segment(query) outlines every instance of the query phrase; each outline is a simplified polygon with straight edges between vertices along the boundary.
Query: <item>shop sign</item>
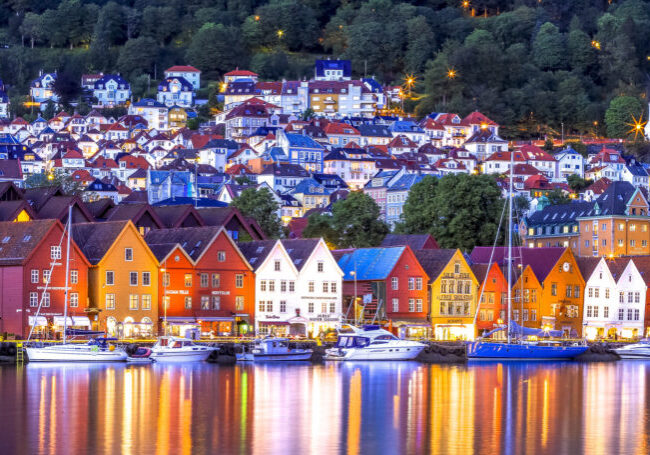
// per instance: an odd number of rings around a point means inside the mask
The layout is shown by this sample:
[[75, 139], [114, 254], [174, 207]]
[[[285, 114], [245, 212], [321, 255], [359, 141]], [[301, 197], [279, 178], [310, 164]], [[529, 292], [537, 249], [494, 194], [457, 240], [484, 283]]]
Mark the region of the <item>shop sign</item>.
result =
[[189, 295], [189, 290], [166, 290], [164, 294], [169, 295], [179, 295], [177, 294], [184, 295]]
[[312, 300], [336, 300], [337, 298], [337, 296], [301, 296], [301, 299]]
[[456, 323], [461, 324], [463, 323], [463, 320], [461, 319], [448, 319], [447, 318], [446, 323], [452, 324]]
[[474, 296], [471, 294], [439, 294], [437, 297], [438, 300], [455, 301], [457, 301], [472, 300]]
[[230, 291], [222, 291], [218, 290], [220, 291], [212, 291], [211, 294], [214, 295], [230, 295]]
[[468, 273], [444, 273], [442, 276], [443, 279], [457, 278], [466, 279], [470, 278], [470, 274]]
[[267, 321], [269, 319], [273, 319], [277, 320], [281, 319], [281, 317], [277, 315], [267, 315], [266, 317]]

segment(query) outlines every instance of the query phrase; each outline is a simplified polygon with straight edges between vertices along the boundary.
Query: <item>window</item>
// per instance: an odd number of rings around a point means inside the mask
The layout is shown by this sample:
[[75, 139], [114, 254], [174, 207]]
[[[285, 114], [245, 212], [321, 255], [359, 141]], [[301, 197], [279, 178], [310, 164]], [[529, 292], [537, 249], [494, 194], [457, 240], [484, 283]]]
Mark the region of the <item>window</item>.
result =
[[337, 283], [335, 282], [331, 282], [330, 285], [330, 292], [332, 293], [336, 293], [337, 291]]
[[44, 292], [42, 296], [42, 306], [48, 308], [50, 307], [50, 303], [51, 301], [49, 292]]
[[411, 277], [409, 277], [408, 280], [408, 290], [415, 290], [415, 278]]
[[265, 280], [261, 280], [260, 283], [260, 291], [265, 292], [267, 289], [267, 281]]
[[599, 298], [599, 288], [594, 288], [594, 296], [595, 298]]
[[308, 292], [313, 293], [315, 289], [315, 285], [314, 281], [309, 281], [308, 284]]
[[275, 292], [275, 280], [269, 280], [268, 282], [268, 286], [269, 292]]
[[31, 283], [38, 283], [39, 281], [39, 270], [37, 269], [32, 269], [31, 272]]
[[314, 313], [314, 304], [313, 302], [309, 302], [308, 305], [308, 313]]
[[632, 309], [628, 309], [627, 312], [627, 320], [632, 320], [633, 311]]
[[329, 307], [329, 312], [331, 313], [335, 313], [336, 311], [336, 303], [332, 302], [330, 302]]
[[537, 319], [537, 314], [536, 309], [532, 309], [531, 312], [531, 321], [536, 321]]
[[569, 298], [572, 296], [572, 287], [571, 285], [567, 285], [566, 288], [566, 297]]
[[132, 294], [130, 295], [129, 296], [129, 309], [132, 310], [137, 310], [138, 308], [138, 295]]
[[294, 281], [290, 281], [289, 284], [289, 292], [295, 292], [295, 283]]
[[393, 298], [392, 301], [392, 312], [399, 312], [399, 299], [397, 298]]
[[634, 303], [640, 303], [640, 294], [639, 292], [635, 292], [634, 295]]
[[275, 260], [274, 263], [274, 271], [281, 271], [281, 264], [280, 260]]
[[225, 262], [226, 258], [226, 252], [224, 251], [218, 251], [217, 256], [218, 261], [221, 262]]
[[212, 296], [212, 309], [215, 310], [220, 310], [220, 305], [221, 297], [219, 296]]
[[415, 299], [411, 298], [408, 301], [408, 306], [409, 312], [414, 312], [415, 310]]
[[133, 261], [133, 252], [132, 248], [125, 248], [125, 261]]
[[608, 299], [610, 298], [610, 290], [611, 289], [607, 288], [605, 290], [605, 298]]
[[621, 308], [619, 309], [618, 320], [624, 320], [624, 312], [625, 310]]
[[261, 312], [265, 312], [265, 301], [260, 300], [258, 303], [258, 311]]
[[201, 273], [200, 276], [200, 287], [205, 288], [207, 288], [209, 283], [209, 274], [207, 273]]
[[61, 259], [61, 247], [59, 246], [51, 246], [51, 259], [53, 260], [57, 260]]
[[398, 290], [398, 277], [392, 277], [391, 280], [391, 289], [394, 290]]
[[321, 305], [321, 314], [327, 313], [327, 304], [326, 302], [322, 302]]
[[639, 309], [635, 309], [634, 312], [634, 320], [637, 321], [639, 320], [640, 315], [640, 311]]
[[459, 274], [460, 272], [460, 263], [455, 263], [454, 268], [454, 272], [455, 274]]
[[523, 321], [528, 321], [529, 315], [529, 310], [527, 309], [523, 309], [522, 318], [523, 316]]
[[322, 261], [318, 261], [317, 264], [317, 271], [319, 272], [323, 272], [324, 270], [324, 262]]
[[422, 290], [422, 288], [423, 282], [421, 277], [417, 277], [416, 280], [416, 290]]
[[423, 300], [421, 299], [416, 299], [416, 311], [418, 312], [422, 312], [423, 310]]
[[105, 277], [106, 285], [114, 285], [114, 271], [106, 271]]
[[37, 307], [38, 305], [38, 293], [36, 292], [30, 292], [29, 300], [30, 304], [30, 307]]
[[605, 318], [609, 318], [609, 307], [607, 306], [604, 307], [603, 316]]
[[192, 275], [191, 273], [188, 273], [184, 274], [184, 283], [185, 287], [191, 287], [192, 285]]
[[206, 295], [200, 297], [200, 305], [202, 310], [209, 310], [210, 308], [210, 296], [204, 296]]
[[591, 299], [593, 296], [593, 288], [591, 287], [589, 288], [588, 289], [588, 295]]
[[186, 296], [184, 299], [184, 307], [187, 309], [191, 309], [192, 307], [192, 297], [190, 296]]
[[552, 283], [551, 288], [551, 295], [553, 296], [557, 296], [557, 283]]
[[285, 300], [281, 300], [279, 306], [280, 313], [286, 313], [287, 309], [287, 304]]
[[244, 296], [236, 296], [235, 299], [235, 309], [238, 311], [243, 311], [244, 309], [244, 302], [245, 304]]
[[212, 276], [212, 287], [215, 288], [219, 288], [220, 286], [220, 274], [216, 273], [213, 273]]
[[599, 308], [598, 306], [594, 306], [594, 310], [593, 314], [595, 318], [597, 318], [599, 314]]
[[50, 282], [51, 272], [51, 270], [43, 270], [43, 283], [47, 284], [48, 283]]
[[590, 305], [588, 305], [587, 308], [587, 312], [586, 316], [589, 318], [591, 318], [593, 314], [592, 309], [593, 307]]
[[70, 293], [70, 307], [73, 308], [77, 308], [79, 303], [79, 294], [75, 292], [74, 293]]
[[517, 321], [519, 320], [519, 310], [515, 310], [517, 309], [513, 310], [513, 319]]
[[138, 273], [136, 272], [130, 272], [130, 285], [133, 286], [137, 286], [138, 284]]
[[631, 240], [630, 241], [630, 246], [633, 247], [635, 246], [635, 240], [633, 239]]
[[628, 303], [632, 303], [633, 301], [633, 297], [634, 297], [632, 292], [629, 292], [627, 295], [627, 301]]
[[107, 310], [110, 309], [115, 309], [115, 294], [106, 294], [105, 297], [105, 307]]
[[236, 288], [243, 288], [244, 275], [242, 274], [236, 274], [235, 279], [235, 284]]
[[162, 282], [163, 287], [168, 287], [170, 284], [170, 273], [168, 272], [164, 272], [162, 276], [162, 278], [163, 284]]
[[144, 310], [150, 310], [151, 308], [152, 296], [148, 294], [145, 294], [141, 296], [142, 308]]
[[329, 283], [325, 281], [321, 283], [323, 284], [322, 285], [323, 293], [327, 293], [329, 289]]
[[574, 297], [576, 298], [580, 298], [580, 288], [577, 284], [575, 287], [574, 285]]

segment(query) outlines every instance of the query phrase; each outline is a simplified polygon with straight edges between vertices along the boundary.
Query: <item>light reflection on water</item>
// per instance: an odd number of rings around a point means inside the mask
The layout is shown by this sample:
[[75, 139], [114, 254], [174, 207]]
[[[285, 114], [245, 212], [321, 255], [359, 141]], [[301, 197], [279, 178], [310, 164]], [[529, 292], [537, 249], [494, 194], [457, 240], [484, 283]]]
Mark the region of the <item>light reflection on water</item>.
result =
[[619, 362], [614, 364], [534, 363], [481, 363], [458, 366], [368, 362], [318, 365], [282, 365], [264, 364], [229, 367], [198, 363], [183, 365], [34, 365], [0, 368], [0, 402], [3, 418], [0, 446], [1, 453], [105, 453], [110, 454], [268, 453], [451, 453], [569, 453], [574, 454], [649, 453], [647, 383], [650, 379], [650, 362]]

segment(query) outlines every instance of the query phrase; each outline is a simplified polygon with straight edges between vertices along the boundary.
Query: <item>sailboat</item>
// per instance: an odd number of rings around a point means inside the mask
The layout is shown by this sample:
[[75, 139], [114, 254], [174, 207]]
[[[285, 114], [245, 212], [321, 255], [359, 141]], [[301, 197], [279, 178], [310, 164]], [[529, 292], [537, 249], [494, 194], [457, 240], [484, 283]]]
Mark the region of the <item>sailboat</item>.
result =
[[[568, 345], [561, 341], [555, 341], [550, 339], [541, 341], [531, 341], [523, 340], [524, 336], [530, 336], [542, 338], [552, 336], [561, 336], [563, 332], [549, 330], [529, 328], [520, 326], [511, 318], [512, 310], [512, 221], [513, 197], [514, 152], [511, 152], [508, 200], [508, 222], [507, 227], [508, 231], [507, 262], [507, 326], [494, 329], [476, 341], [467, 343], [467, 355], [469, 360], [570, 360], [586, 351], [589, 347], [584, 344], [575, 343]], [[487, 339], [491, 334], [507, 329], [507, 342], [494, 342]]]
[[[66, 265], [65, 272], [64, 310], [62, 343], [43, 346], [32, 345], [24, 348], [30, 362], [123, 362], [127, 360], [127, 355], [124, 349], [115, 347], [108, 342], [114, 339], [106, 338], [91, 339], [87, 344], [68, 343], [67, 336], [69, 319], [67, 313], [69, 289], [70, 240], [72, 236], [72, 205], [68, 211], [68, 218], [64, 233], [67, 237]], [[41, 308], [42, 299], [35, 316], [37, 318]], [[33, 331], [33, 325], [28, 338], [29, 343]], [[89, 331], [82, 331], [86, 334], [94, 333]]]

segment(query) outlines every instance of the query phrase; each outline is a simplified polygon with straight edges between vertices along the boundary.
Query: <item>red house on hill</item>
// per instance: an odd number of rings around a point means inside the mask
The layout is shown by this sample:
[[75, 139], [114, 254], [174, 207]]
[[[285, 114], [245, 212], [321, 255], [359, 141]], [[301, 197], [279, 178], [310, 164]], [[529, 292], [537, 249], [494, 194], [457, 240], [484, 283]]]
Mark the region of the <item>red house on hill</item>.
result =
[[161, 274], [159, 293], [160, 298], [159, 315], [162, 327], [165, 317], [172, 333], [183, 335], [188, 328], [200, 328], [202, 332], [211, 332], [217, 335], [246, 333], [254, 322], [254, 302], [255, 278], [251, 267], [223, 227], [203, 226], [198, 227], [152, 230], [145, 236], [145, 240], [160, 262]]
[[[63, 327], [66, 254], [66, 240], [63, 236], [63, 225], [57, 220], [38, 220], [25, 222], [0, 222], [0, 333], [26, 337], [29, 333], [31, 324], [36, 325], [35, 333], [46, 336], [61, 332]], [[89, 263], [75, 243], [71, 241], [68, 315], [72, 318], [68, 320], [68, 327], [89, 328], [90, 322], [84, 310], [88, 307], [88, 271]], [[39, 304], [42, 304], [39, 316], [35, 317]]]

